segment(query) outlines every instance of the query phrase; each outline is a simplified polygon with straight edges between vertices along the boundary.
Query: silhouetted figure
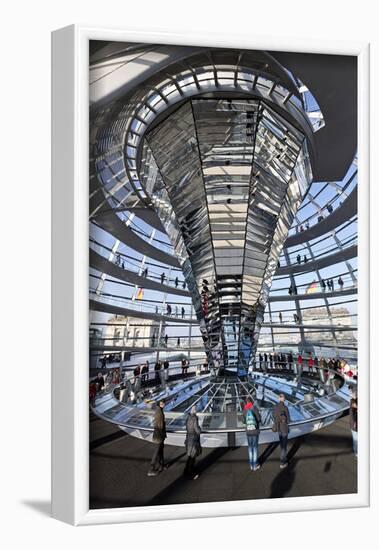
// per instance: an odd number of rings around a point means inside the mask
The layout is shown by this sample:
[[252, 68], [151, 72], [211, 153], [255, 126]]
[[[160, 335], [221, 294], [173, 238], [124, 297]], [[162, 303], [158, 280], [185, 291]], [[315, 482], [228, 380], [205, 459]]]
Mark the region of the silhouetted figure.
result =
[[344, 283], [342, 277], [341, 279], [341, 275], [338, 279], [338, 284], [340, 288], [341, 292], [343, 289]]
[[164, 282], [166, 277], [164, 272], [162, 272], [160, 277], [161, 283], [162, 285]]
[[308, 259], [306, 255], [304, 255], [303, 258], [303, 262], [306, 263], [307, 263]]
[[165, 340], [165, 345], [167, 348], [168, 344], [168, 335], [166, 334], [164, 338]]
[[288, 465], [287, 458], [287, 448], [289, 428], [290, 417], [288, 408], [285, 404], [285, 396], [282, 392], [279, 396], [279, 403], [275, 406], [273, 411], [274, 421], [275, 427], [279, 437], [280, 449], [280, 468], [284, 468]]
[[165, 466], [164, 461], [164, 441], [166, 438], [166, 431], [165, 416], [163, 411], [165, 404], [163, 400], [161, 400], [156, 408], [154, 420], [153, 442], [156, 446], [151, 462], [151, 466], [147, 476], [155, 476], [162, 472]]
[[357, 394], [355, 390], [353, 390], [351, 395], [349, 415], [350, 423], [350, 427], [352, 436], [353, 452], [356, 458], [358, 457], [358, 403]]
[[181, 362], [182, 376], [184, 376], [185, 372], [186, 364], [186, 360], [184, 359], [182, 359]]
[[282, 314], [283, 313], [279, 312], [279, 320], [281, 324], [283, 320], [282, 318]]
[[326, 284], [324, 279], [321, 280], [321, 286], [324, 293], [326, 289]]
[[177, 275], [175, 278], [175, 286], [177, 289], [179, 281]]
[[156, 383], [159, 383], [160, 379], [160, 376], [161, 364], [159, 361], [155, 363], [155, 369], [154, 367], [155, 373], [155, 379]]
[[193, 480], [197, 479], [199, 476], [194, 467], [196, 459], [202, 452], [200, 440], [201, 429], [200, 428], [196, 411], [196, 406], [193, 405], [186, 421], [186, 438], [185, 442], [187, 457], [184, 473], [185, 476]]
[[299, 253], [296, 258], [298, 264], [301, 264], [301, 257]]
[[185, 316], [185, 309], [183, 306], [181, 309], [181, 318], [183, 319]]

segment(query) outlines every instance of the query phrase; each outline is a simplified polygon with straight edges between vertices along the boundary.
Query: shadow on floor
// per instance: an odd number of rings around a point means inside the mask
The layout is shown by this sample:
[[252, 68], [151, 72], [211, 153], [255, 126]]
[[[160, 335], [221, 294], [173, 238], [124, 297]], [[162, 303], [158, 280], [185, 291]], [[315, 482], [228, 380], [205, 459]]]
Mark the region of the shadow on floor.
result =
[[280, 471], [271, 483], [270, 492], [269, 498], [278, 498], [283, 497], [289, 492], [293, 485], [296, 477], [295, 467], [296, 465], [296, 460], [289, 463], [288, 467]]
[[288, 464], [287, 468], [281, 470], [271, 483], [270, 492], [269, 498], [277, 498], [284, 497], [291, 489], [294, 483], [296, 476], [295, 468], [296, 466], [297, 460], [294, 460], [294, 457], [304, 441], [304, 437], [298, 437], [293, 443], [290, 449], [287, 454], [287, 458]]
[[[182, 475], [174, 481], [157, 494], [154, 497], [149, 503], [151, 505], [158, 505], [164, 503], [169, 496], [174, 492], [179, 490], [179, 491], [189, 483], [192, 483], [192, 480], [185, 477]], [[220, 447], [215, 449], [202, 459], [200, 458], [195, 466], [195, 469], [198, 474], [201, 475], [212, 465], [215, 463], [224, 455], [229, 452], [229, 448], [222, 448]]]
[[43, 501], [45, 500], [35, 501], [31, 500], [29, 501], [27, 500], [20, 502], [24, 505], [38, 512], [39, 514], [44, 516], [51, 517], [51, 501], [49, 500]]
[[263, 465], [278, 446], [279, 444], [278, 442], [274, 442], [274, 443], [269, 444], [259, 457], [259, 459], [258, 461], [260, 465]]

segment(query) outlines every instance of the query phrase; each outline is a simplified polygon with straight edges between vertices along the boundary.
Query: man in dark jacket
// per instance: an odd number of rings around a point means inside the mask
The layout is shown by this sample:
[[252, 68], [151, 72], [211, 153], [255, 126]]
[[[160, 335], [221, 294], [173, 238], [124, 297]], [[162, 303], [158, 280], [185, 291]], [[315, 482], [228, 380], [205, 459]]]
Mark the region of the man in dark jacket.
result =
[[287, 467], [288, 464], [287, 459], [287, 448], [289, 428], [290, 417], [288, 408], [285, 404], [285, 396], [282, 392], [279, 395], [279, 403], [275, 407], [273, 411], [274, 421], [279, 437], [280, 447], [280, 469]]
[[191, 411], [187, 418], [186, 425], [186, 438], [185, 442], [187, 455], [187, 460], [184, 471], [184, 475], [194, 480], [198, 478], [199, 474], [195, 472], [194, 468], [196, 457], [200, 455], [201, 453], [200, 435], [201, 431], [199, 424], [198, 419], [196, 412], [196, 407], [194, 404], [191, 408]]
[[155, 476], [159, 473], [163, 471], [164, 467], [164, 441], [166, 438], [166, 431], [165, 418], [163, 410], [165, 405], [165, 401], [161, 400], [156, 408], [155, 416], [154, 421], [153, 442], [156, 446], [151, 462], [151, 467], [148, 473], [148, 476]]
[[258, 462], [258, 447], [260, 428], [261, 418], [258, 409], [254, 406], [252, 398], [249, 396], [243, 409], [243, 418], [246, 428], [246, 432], [248, 447], [248, 452], [250, 469], [254, 471], [258, 470], [260, 466]]

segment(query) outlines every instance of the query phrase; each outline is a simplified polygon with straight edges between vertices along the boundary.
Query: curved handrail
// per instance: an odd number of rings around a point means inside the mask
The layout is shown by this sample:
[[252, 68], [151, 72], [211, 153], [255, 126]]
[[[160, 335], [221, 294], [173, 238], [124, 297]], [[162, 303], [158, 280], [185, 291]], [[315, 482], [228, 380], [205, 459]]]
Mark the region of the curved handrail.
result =
[[[339, 410], [332, 411], [306, 419], [289, 422], [289, 429], [294, 427], [316, 422], [340, 415], [349, 408], [350, 404], [347, 400], [346, 387], [346, 382], [339, 372], [329, 368], [329, 372], [333, 373], [341, 379], [342, 385], [337, 390], [319, 398], [315, 401], [329, 400], [338, 393], [342, 393], [346, 401], [346, 405]], [[236, 427], [232, 428], [222, 428], [202, 429], [202, 433], [206, 434], [217, 433], [241, 433], [245, 431], [245, 427]], [[112, 393], [113, 399], [120, 405], [127, 409], [133, 406], [120, 402], [113, 393], [122, 384], [118, 384], [111, 388], [108, 393]], [[180, 418], [186, 415], [186, 412], [170, 412], [165, 414], [167, 420]], [[270, 410], [270, 414], [267, 417], [265, 421], [271, 425], [260, 425], [260, 431], [264, 431], [271, 430], [272, 415]], [[166, 430], [168, 433], [185, 434], [187, 430], [181, 429], [172, 429], [168, 423]], [[141, 426], [131, 423], [126, 423], [122, 425], [129, 429], [141, 429]], [[109, 418], [95, 410], [97, 409], [91, 405], [92, 410], [99, 416], [108, 421]], [[200, 419], [209, 417], [212, 413], [200, 413], [196, 413]], [[153, 432], [154, 428], [150, 426], [143, 426], [143, 430], [149, 432]], [[199, 377], [198, 381], [202, 381], [211, 376], [210, 375]], [[305, 401], [291, 403], [291, 406], [297, 406]], [[153, 414], [153, 409], [142, 411], [145, 413]], [[193, 383], [194, 379], [189, 379], [188, 382]], [[130, 375], [128, 380], [134, 376]], [[229, 413], [221, 413], [226, 415]]]

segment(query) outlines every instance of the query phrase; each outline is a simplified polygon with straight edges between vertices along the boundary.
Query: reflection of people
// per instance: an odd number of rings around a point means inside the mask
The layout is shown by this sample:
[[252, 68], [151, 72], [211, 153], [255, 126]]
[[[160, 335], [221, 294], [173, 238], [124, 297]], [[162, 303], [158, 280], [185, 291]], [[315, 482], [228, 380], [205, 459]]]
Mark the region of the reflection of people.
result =
[[98, 373], [96, 378], [95, 381], [97, 388], [97, 390], [98, 392], [102, 390], [105, 384], [104, 379], [102, 373]]
[[249, 465], [251, 470], [255, 471], [260, 468], [258, 461], [258, 447], [261, 417], [258, 409], [254, 406], [252, 398], [249, 396], [243, 409], [243, 416], [246, 429], [246, 432], [248, 448]]
[[156, 446], [151, 462], [151, 467], [148, 473], [148, 476], [155, 476], [159, 474], [164, 468], [164, 441], [166, 438], [166, 433], [165, 416], [163, 411], [165, 403], [162, 399], [156, 408], [155, 416], [154, 421], [153, 442]]
[[352, 390], [351, 398], [350, 403], [350, 409], [349, 413], [350, 419], [350, 427], [352, 435], [353, 452], [356, 458], [358, 457], [358, 403], [356, 391]]
[[198, 419], [196, 412], [196, 407], [194, 404], [191, 408], [190, 414], [188, 415], [186, 423], [186, 438], [185, 443], [187, 455], [187, 460], [184, 471], [184, 475], [194, 480], [200, 476], [195, 471], [194, 467], [196, 459], [201, 453], [200, 435], [201, 431], [199, 424]]
[[287, 448], [289, 428], [290, 417], [288, 408], [285, 404], [285, 396], [283, 393], [279, 393], [279, 403], [275, 407], [273, 411], [274, 421], [276, 425], [276, 430], [279, 436], [280, 450], [280, 468], [284, 468], [288, 465], [287, 460]]

